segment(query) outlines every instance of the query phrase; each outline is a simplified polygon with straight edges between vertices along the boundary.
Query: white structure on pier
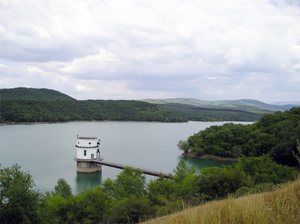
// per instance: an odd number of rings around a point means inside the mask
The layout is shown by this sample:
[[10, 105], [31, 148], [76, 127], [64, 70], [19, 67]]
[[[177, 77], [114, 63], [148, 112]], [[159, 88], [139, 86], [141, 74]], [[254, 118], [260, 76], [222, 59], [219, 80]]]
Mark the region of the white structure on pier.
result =
[[75, 144], [76, 152], [76, 156], [75, 160], [77, 161], [77, 172], [96, 172], [101, 171], [101, 164], [97, 163], [96, 161], [102, 160], [100, 158], [100, 148], [99, 150], [100, 145], [100, 141], [101, 140], [96, 137], [79, 137], [77, 134], [76, 145]]

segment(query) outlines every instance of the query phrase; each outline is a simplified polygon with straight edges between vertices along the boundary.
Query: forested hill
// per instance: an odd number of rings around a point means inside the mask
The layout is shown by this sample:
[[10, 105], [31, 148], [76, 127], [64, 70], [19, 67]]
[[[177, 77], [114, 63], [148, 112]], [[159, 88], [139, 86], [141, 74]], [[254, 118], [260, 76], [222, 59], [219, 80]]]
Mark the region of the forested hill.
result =
[[300, 161], [300, 106], [284, 112], [277, 112], [273, 114], [267, 114], [258, 122], [250, 125], [230, 124], [226, 124], [222, 126], [212, 126], [189, 137], [187, 142], [181, 141], [178, 146], [187, 153], [192, 152], [200, 156], [204, 154], [226, 157], [245, 157], [269, 155], [277, 162], [286, 165], [294, 166], [299, 165]]
[[145, 121], [180, 122], [185, 121], [185, 119], [175, 113], [160, 109], [155, 105], [143, 102], [126, 100], [77, 100], [57, 91], [46, 89], [20, 88], [13, 89], [1, 89], [0, 101], [1, 105], [0, 110], [0, 120], [2, 123], [19, 122], [49, 122], [72, 121], [108, 120]]
[[69, 101], [76, 100], [71, 97], [55, 90], [47, 89], [43, 89], [27, 88], [19, 87], [21, 88], [5, 89], [0, 89], [0, 97], [1, 101], [23, 100], [30, 101]]
[[190, 120], [201, 121], [255, 121], [262, 117], [263, 113], [256, 113], [238, 109], [214, 108], [204, 108], [199, 106], [184, 104], [155, 104], [146, 102], [129, 100], [77, 100], [67, 95], [57, 91], [48, 89], [20, 88], [12, 89], [0, 89], [0, 123], [21, 122], [55, 122], [64, 121], [87, 120], [115, 120], [138, 121], [182, 122]]

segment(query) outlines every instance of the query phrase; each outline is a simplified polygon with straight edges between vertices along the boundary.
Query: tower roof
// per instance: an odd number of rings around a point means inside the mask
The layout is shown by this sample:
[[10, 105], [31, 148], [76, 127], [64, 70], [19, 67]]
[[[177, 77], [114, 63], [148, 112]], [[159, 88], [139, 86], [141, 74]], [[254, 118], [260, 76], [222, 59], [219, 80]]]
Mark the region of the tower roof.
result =
[[83, 139], [94, 140], [98, 138], [96, 137], [87, 137], [81, 136], [77, 136], [77, 139]]

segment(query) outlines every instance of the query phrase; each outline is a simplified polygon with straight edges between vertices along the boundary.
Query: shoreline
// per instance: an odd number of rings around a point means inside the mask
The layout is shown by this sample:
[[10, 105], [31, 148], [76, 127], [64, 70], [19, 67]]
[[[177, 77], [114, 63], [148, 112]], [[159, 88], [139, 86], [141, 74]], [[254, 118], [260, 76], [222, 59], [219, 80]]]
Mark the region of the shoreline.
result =
[[[198, 122], [215, 122], [234, 123], [236, 122], [241, 123], [252, 123], [254, 122], [244, 121], [197, 121], [193, 120], [183, 121], [171, 121], [173, 122], [165, 121], [152, 121], [134, 120], [71, 120], [69, 121], [54, 121], [36, 122], [4, 122], [0, 123], [0, 126], [13, 125], [26, 125], [45, 124], [57, 124], [73, 122], [106, 122], [110, 121], [115, 122], [138, 122], [161, 123], [179, 123]], [[191, 151], [190, 153], [192, 153]], [[226, 158], [225, 156], [224, 158]]]
[[28, 125], [45, 124], [60, 124], [72, 122], [141, 122], [158, 123], [187, 123], [190, 121], [182, 121], [184, 122], [179, 121], [175, 121], [171, 122], [167, 121], [152, 121], [134, 120], [71, 120], [69, 121], [56, 121], [34, 122], [6, 122], [0, 123], [0, 126], [18, 125]]
[[213, 160], [217, 161], [232, 162], [238, 162], [239, 158], [228, 157], [224, 157], [213, 155], [205, 154], [201, 155], [197, 155], [197, 153], [193, 152], [189, 152], [187, 153], [182, 153], [182, 156], [186, 158], [191, 158], [201, 160]]
[[[8, 122], [0, 123], [0, 127], [2, 126], [19, 125], [27, 125], [44, 124], [60, 124], [74, 122], [110, 122], [141, 122], [158, 123], [187, 123], [190, 121], [176, 121], [171, 122], [169, 121], [150, 121], [132, 120], [76, 120], [72, 121], [47, 121], [39, 122], [41, 121], [31, 122]], [[208, 122], [210, 122], [209, 120]]]

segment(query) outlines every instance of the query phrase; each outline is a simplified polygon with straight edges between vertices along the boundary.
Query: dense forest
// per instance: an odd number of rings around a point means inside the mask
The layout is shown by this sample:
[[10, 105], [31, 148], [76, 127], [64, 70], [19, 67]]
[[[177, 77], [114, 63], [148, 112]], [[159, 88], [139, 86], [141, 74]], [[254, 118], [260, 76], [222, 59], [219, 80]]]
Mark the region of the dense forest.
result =
[[174, 112], [160, 109], [156, 105], [138, 101], [126, 100], [76, 100], [64, 94], [53, 90], [43, 89], [21, 88], [14, 89], [2, 89], [0, 92], [0, 100], [1, 104], [0, 113], [0, 122], [52, 122], [73, 121], [78, 120], [83, 121], [98, 120], [108, 120], [145, 121], [179, 122], [188, 121]]
[[117, 223], [136, 223], [148, 219], [172, 213], [183, 209], [187, 207], [201, 204], [211, 200], [220, 199], [230, 196], [234, 197], [252, 193], [262, 192], [272, 190], [276, 184], [297, 179], [297, 170], [275, 163], [268, 156], [259, 157], [243, 158], [237, 163], [229, 166], [205, 168], [199, 173], [189, 167], [182, 161], [178, 164], [171, 179], [159, 178], [146, 183], [144, 174], [138, 170], [127, 168], [118, 175], [115, 180], [108, 179], [100, 186], [83, 192], [77, 195], [73, 195], [70, 187], [64, 179], [59, 179], [53, 191], [42, 194], [34, 189], [34, 182], [30, 174], [23, 172], [18, 165], [6, 168], [0, 168], [0, 223]]
[[179, 141], [179, 147], [187, 154], [191, 152], [195, 153], [200, 157], [205, 154], [226, 157], [234, 157], [236, 158], [244, 156], [248, 157], [253, 156], [270, 155], [277, 163], [293, 166], [299, 164], [300, 153], [297, 149], [297, 144], [299, 144], [300, 136], [300, 108], [298, 107], [285, 112], [277, 112], [273, 114], [264, 115], [258, 122], [249, 125], [231, 124], [226, 124], [222, 126], [212, 126], [191, 136], [185, 141]]
[[260, 119], [263, 115], [262, 113], [256, 113], [235, 109], [217, 108], [219, 109], [213, 108], [208, 108], [190, 105], [184, 104], [158, 104], [157, 106], [160, 108], [164, 110], [173, 111], [175, 112], [184, 118], [191, 121], [256, 121]]
[[259, 119], [263, 115], [260, 113], [255, 113], [241, 110], [227, 109], [203, 108], [197, 106], [180, 104], [167, 104], [163, 105], [131, 100], [77, 100], [55, 90], [26, 88], [16, 88], [12, 89], [0, 89], [0, 123], [25, 122], [43, 122], [82, 121], [100, 120], [131, 121], [151, 121], [174, 122], [185, 122], [189, 120], [202, 121], [254, 121]]

